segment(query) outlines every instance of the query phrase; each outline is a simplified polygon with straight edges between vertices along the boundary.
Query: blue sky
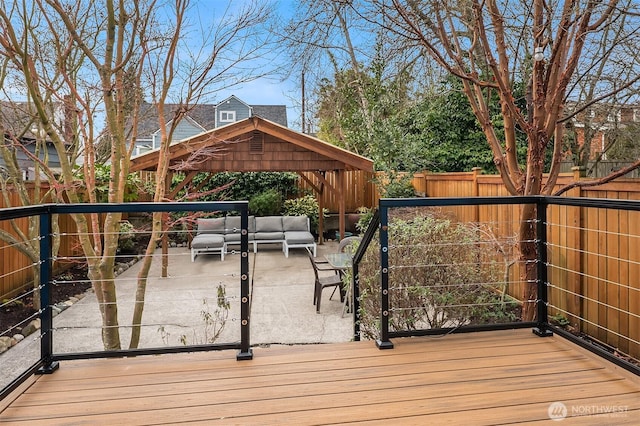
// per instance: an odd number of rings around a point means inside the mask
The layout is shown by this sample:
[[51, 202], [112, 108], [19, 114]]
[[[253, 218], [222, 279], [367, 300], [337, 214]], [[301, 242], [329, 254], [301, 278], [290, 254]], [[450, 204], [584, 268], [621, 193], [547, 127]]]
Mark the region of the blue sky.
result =
[[[286, 105], [289, 124], [290, 127], [295, 127], [294, 122], [299, 119], [299, 112], [294, 109], [294, 105], [298, 105], [300, 101], [299, 89], [296, 82], [290, 81], [281, 81], [281, 76], [275, 76], [261, 78], [247, 83], [243, 83], [241, 86], [221, 92], [216, 95], [216, 101], [222, 100], [231, 95], [235, 95], [242, 100], [251, 105]], [[276, 14], [281, 17], [283, 23], [292, 16], [295, 10], [297, 1], [293, 0], [273, 0], [269, 2], [272, 6]], [[244, 1], [252, 1], [250, 0], [230, 0], [231, 7], [241, 6]], [[215, 0], [212, 4], [226, 7], [228, 0]], [[275, 58], [276, 61], [288, 59], [285, 57], [280, 58]], [[264, 60], [266, 62], [274, 60], [274, 58], [269, 58]], [[206, 3], [210, 0], [205, 0], [199, 6]]]

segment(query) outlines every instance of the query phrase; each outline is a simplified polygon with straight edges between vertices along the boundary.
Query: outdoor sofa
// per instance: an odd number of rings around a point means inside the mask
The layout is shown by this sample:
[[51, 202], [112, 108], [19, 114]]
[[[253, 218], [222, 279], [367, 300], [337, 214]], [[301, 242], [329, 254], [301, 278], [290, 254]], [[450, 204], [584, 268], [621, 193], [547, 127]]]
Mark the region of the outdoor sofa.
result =
[[[307, 216], [268, 216], [262, 217], [248, 216], [248, 242], [253, 245], [253, 253], [257, 253], [258, 244], [275, 243], [282, 244], [282, 250], [287, 258], [291, 248], [308, 248], [312, 249], [315, 257], [317, 248], [314, 237], [310, 230], [310, 223]], [[220, 253], [222, 261], [230, 245], [240, 245], [240, 216], [227, 216], [219, 218], [202, 218], [197, 220], [197, 227], [196, 234], [191, 243], [191, 261], [195, 261], [196, 256], [201, 253]]]

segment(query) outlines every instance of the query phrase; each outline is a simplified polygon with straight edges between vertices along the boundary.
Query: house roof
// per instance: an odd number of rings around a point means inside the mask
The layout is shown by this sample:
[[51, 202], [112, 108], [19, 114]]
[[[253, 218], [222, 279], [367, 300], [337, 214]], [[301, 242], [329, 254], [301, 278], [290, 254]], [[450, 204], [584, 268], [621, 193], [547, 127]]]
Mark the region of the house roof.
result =
[[[28, 139], [36, 139], [40, 123], [34, 110], [34, 106], [26, 102], [12, 101], [0, 101], [0, 122], [5, 132], [15, 137]], [[54, 125], [63, 127], [63, 114], [62, 109], [64, 105], [60, 102], [56, 102], [47, 105], [50, 115], [53, 119]]]
[[[158, 124], [157, 111], [154, 105], [149, 103], [144, 103], [140, 109], [140, 116], [138, 126], [138, 139], [144, 139], [151, 138], [154, 133], [158, 130]], [[215, 125], [215, 105], [207, 104], [199, 104], [193, 106], [188, 113], [187, 116], [205, 129], [212, 129]], [[179, 104], [165, 104], [165, 118], [167, 122], [173, 119], [176, 109], [182, 106]]]
[[285, 105], [252, 105], [251, 107], [254, 116], [258, 116], [281, 125], [281, 126], [288, 127], [287, 110]]
[[[373, 172], [373, 161], [369, 159], [311, 136], [293, 130], [279, 124], [255, 115], [246, 119], [226, 125], [183, 140], [169, 147], [170, 168], [174, 170], [211, 172], [232, 171], [297, 171], [363, 170]], [[155, 171], [158, 163], [159, 150], [155, 149], [132, 158], [131, 171], [147, 170]]]
[[[140, 139], [149, 139], [158, 129], [158, 124], [156, 108], [151, 103], [144, 103], [140, 110], [140, 117], [138, 127], [138, 133], [137, 137]], [[288, 125], [286, 105], [248, 105], [234, 96], [232, 96], [252, 109], [252, 115], [261, 117], [279, 124], [286, 127]], [[216, 107], [225, 101], [216, 105], [210, 104], [198, 104], [193, 106], [187, 114], [187, 117], [194, 121], [206, 130], [210, 130], [215, 128], [215, 119]], [[165, 118], [167, 122], [172, 119], [177, 108], [182, 106], [178, 104], [165, 104]]]

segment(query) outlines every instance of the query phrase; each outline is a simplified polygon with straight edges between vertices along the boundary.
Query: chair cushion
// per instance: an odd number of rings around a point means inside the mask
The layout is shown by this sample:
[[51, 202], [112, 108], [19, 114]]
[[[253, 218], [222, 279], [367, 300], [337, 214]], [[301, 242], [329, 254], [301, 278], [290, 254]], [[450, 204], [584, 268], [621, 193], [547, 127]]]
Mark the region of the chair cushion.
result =
[[191, 247], [195, 249], [203, 249], [222, 248], [224, 245], [224, 236], [217, 234], [199, 234], [192, 240]]
[[286, 231], [285, 234], [285, 239], [287, 243], [291, 245], [302, 244], [310, 244], [314, 243], [314, 236], [310, 232], [306, 231]]
[[[266, 216], [264, 217], [255, 217], [256, 228], [256, 232], [258, 233], [283, 232], [282, 221], [282, 216]], [[282, 238], [282, 236], [279, 237]]]
[[283, 224], [283, 229], [286, 233], [286, 231], [309, 231], [308, 226], [308, 218], [305, 216], [285, 216], [282, 218]]
[[198, 218], [197, 221], [197, 234], [223, 234], [225, 227], [225, 218]]

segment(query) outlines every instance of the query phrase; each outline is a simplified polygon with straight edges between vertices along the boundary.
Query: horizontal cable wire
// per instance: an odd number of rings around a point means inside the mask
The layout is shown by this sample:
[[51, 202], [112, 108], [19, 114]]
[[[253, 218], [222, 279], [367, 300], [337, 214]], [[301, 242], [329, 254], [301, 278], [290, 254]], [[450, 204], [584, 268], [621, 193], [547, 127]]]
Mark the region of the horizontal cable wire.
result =
[[[162, 277], [158, 275], [149, 275], [146, 280], [154, 280], [159, 279], [163, 280], [174, 279], [181, 279], [196, 278], [200, 280], [206, 279], [209, 280], [218, 280], [235, 278], [239, 280], [241, 273], [232, 273], [230, 274], [202, 275], [204, 274], [196, 275], [182, 275], [178, 276]], [[126, 278], [119, 275], [110, 280], [104, 279], [101, 281], [112, 281], [117, 284], [132, 283], [138, 282], [138, 277], [134, 276]], [[83, 279], [63, 280], [55, 279], [50, 282], [53, 284], [59, 285], [81, 283], [93, 283], [89, 278]]]
[[9, 277], [15, 274], [25, 271], [29, 270], [39, 265], [41, 263], [33, 263], [20, 268], [11, 270], [11, 271], [5, 274], [0, 274], [0, 279]]
[[595, 280], [602, 282], [606, 284], [615, 286], [632, 291], [640, 291], [640, 289], [623, 284], [600, 277], [591, 275], [566, 268], [557, 265], [547, 264], [548, 267], [551, 267], [564, 272], [573, 273], [581, 277], [587, 278]]
[[473, 247], [490, 245], [488, 246], [499, 246], [503, 243], [510, 246], [518, 244], [522, 242], [534, 242], [537, 240], [521, 240], [514, 242], [507, 240], [502, 241], [500, 240], [495, 241], [491, 240], [484, 240], [480, 241], [475, 241], [463, 243], [457, 242], [429, 243], [395, 244], [392, 242], [389, 243], [390, 250], [401, 248], [416, 250], [426, 247], [431, 247], [438, 248], [455, 246], [453, 247], [466, 246]]
[[8, 332], [15, 327], [20, 327], [24, 324], [26, 324], [35, 319], [40, 317], [42, 310], [35, 312], [28, 317], [24, 319], [18, 323], [11, 326], [11, 328], [5, 330], [0, 333], [0, 336], [3, 336], [8, 335]]
[[574, 314], [554, 305], [548, 304], [547, 306], [552, 308], [569, 316], [572, 316], [578, 318], [582, 321], [586, 323], [594, 326], [602, 330], [615, 335], [623, 339], [636, 344], [640, 344], [640, 341], [632, 338], [628, 336], [623, 335], [613, 330], [606, 328], [606, 327], [588, 320], [588, 319], [582, 317], [578, 317]]
[[20, 295], [15, 297], [12, 299], [3, 301], [0, 305], [0, 308], [3, 308], [15, 302], [17, 302], [26, 297], [33, 294], [38, 290], [39, 290], [43, 287], [39, 286], [37, 287], [33, 287], [28, 291]]
[[[498, 261], [490, 262], [486, 261], [484, 262], [468, 262], [446, 263], [429, 263], [406, 265], [390, 265], [388, 269], [411, 269], [431, 267], [433, 268], [444, 267], [452, 267], [454, 268], [460, 266], [484, 266], [488, 265], [493, 266], [504, 266], [504, 262]], [[537, 263], [537, 260], [529, 260], [527, 261], [517, 261], [515, 264]]]
[[428, 309], [426, 310], [435, 309], [449, 308], [468, 307], [494, 306], [501, 305], [505, 305], [507, 302], [494, 302], [492, 303], [487, 303], [465, 304], [456, 304], [444, 305], [422, 306], [411, 307], [397, 308], [390, 308], [390, 311], [408, 311], [422, 309]]
[[[96, 330], [119, 329], [131, 329], [135, 327], [147, 328], [150, 327], [159, 327], [172, 326], [182, 328], [200, 328], [206, 325], [204, 322], [198, 322], [196, 323], [181, 324], [173, 323], [152, 323], [130, 324], [107, 325], [93, 326], [88, 325], [76, 326], [61, 326], [51, 328], [52, 332], [61, 332], [71, 330]], [[227, 318], [223, 321], [232, 323], [241, 322], [241, 318], [237, 317]]]
[[620, 236], [637, 239], [640, 239], [640, 236], [633, 234], [627, 234], [616, 232], [606, 230], [574, 226], [561, 224], [555, 224], [551, 222], [547, 222], [546, 225], [552, 227], [556, 227], [560, 229], [565, 233], [567, 229], [574, 230], [584, 232], [592, 232], [600, 235], [600, 234], [608, 236]]
[[[389, 286], [389, 290], [398, 290], [421, 289], [428, 288], [428, 289], [451, 288], [457, 288], [474, 286], [489, 287], [491, 288], [496, 287], [501, 287], [505, 286], [505, 282], [499, 282], [480, 282], [464, 283], [441, 285], [443, 284], [432, 285], [426, 284], [422, 285], [418, 284], [414, 285], [394, 286]], [[519, 280], [517, 281], [510, 281], [506, 283], [507, 285], [516, 284], [523, 284], [528, 282], [535, 283], [535, 280]]]
[[41, 238], [43, 237], [37, 236], [36, 237], [25, 240], [23, 240], [15, 242], [8, 242], [4, 241], [4, 245], [0, 248], [0, 250], [4, 250], [21, 246], [25, 246], [27, 242], [31, 242], [34, 243], [43, 239]]
[[636, 261], [613, 256], [598, 252], [592, 252], [585, 250], [578, 249], [571, 247], [552, 244], [546, 243], [547, 247], [563, 249], [575, 253], [584, 254], [608, 260], [612, 260], [621, 262], [625, 262], [634, 265], [640, 265], [640, 261]]
[[[127, 301], [105, 302], [98, 302], [94, 305], [101, 306], [114, 306], [121, 307], [131, 305], [138, 303], [144, 303], [145, 307], [150, 306], [169, 306], [173, 307], [178, 305], [180, 303], [185, 304], [191, 302], [197, 302], [198, 306], [202, 306], [202, 302], [205, 297], [196, 297], [188, 299], [178, 299], [164, 300], [146, 299], [143, 301]], [[226, 302], [231, 304], [239, 303], [236, 301], [240, 300], [240, 296], [226, 296]], [[216, 298], [205, 298], [209, 301], [215, 301]], [[211, 307], [217, 306], [217, 302], [211, 305]]]
[[[576, 296], [583, 300], [595, 303], [599, 306], [606, 307], [607, 309], [611, 309], [623, 314], [639, 319], [640, 319], [640, 315], [631, 312], [600, 301], [589, 297], [584, 295], [579, 294], [566, 289], [561, 288], [548, 283], [547, 284], [548, 287], [554, 288], [562, 292]], [[576, 314], [571, 314], [574, 316]]]

